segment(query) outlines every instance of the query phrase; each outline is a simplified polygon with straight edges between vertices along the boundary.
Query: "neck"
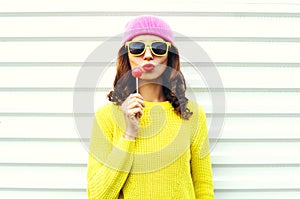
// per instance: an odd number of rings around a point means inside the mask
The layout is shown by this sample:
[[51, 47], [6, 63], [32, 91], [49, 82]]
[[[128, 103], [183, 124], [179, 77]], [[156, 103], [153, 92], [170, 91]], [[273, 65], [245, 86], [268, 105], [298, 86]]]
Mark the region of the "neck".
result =
[[163, 94], [162, 85], [160, 84], [155, 83], [151, 82], [140, 81], [139, 84], [139, 92], [143, 97], [145, 101], [154, 102], [160, 102], [165, 101], [165, 98]]

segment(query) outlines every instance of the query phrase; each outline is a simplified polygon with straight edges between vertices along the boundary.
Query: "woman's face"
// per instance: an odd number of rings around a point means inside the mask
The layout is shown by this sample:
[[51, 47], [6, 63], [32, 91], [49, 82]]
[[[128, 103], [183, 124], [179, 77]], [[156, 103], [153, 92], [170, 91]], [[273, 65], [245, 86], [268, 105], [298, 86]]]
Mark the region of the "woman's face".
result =
[[[152, 53], [149, 46], [147, 46], [145, 52], [139, 56], [135, 56], [130, 53], [128, 53], [129, 60], [130, 64], [132, 70], [137, 67], [141, 67], [140, 68], [143, 72], [142, 76], [140, 78], [144, 80], [151, 80], [156, 79], [162, 75], [165, 70], [167, 66], [168, 56], [167, 54], [163, 56], [157, 56]], [[132, 41], [141, 41], [145, 42], [158, 41], [165, 41], [160, 37], [152, 35], [140, 35], [133, 38]]]

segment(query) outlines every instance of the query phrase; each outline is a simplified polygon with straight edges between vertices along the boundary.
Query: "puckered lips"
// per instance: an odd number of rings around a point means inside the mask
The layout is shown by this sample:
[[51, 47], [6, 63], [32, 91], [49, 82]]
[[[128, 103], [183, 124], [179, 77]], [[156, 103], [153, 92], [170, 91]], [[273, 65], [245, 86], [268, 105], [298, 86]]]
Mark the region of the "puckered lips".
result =
[[142, 67], [146, 72], [150, 72], [154, 70], [155, 66], [153, 64], [149, 63], [142, 66]]

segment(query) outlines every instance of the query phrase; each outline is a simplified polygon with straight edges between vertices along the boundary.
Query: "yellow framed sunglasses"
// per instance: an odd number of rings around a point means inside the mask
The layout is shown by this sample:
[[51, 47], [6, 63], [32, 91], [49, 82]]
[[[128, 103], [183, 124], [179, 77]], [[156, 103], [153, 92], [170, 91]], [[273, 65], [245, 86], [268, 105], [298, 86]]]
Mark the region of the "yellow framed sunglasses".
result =
[[125, 43], [125, 47], [128, 48], [128, 53], [129, 53], [134, 56], [139, 56], [143, 54], [146, 50], [146, 47], [149, 46], [152, 53], [156, 56], [165, 56], [168, 52], [169, 48], [171, 47], [171, 43], [170, 42], [162, 41], [153, 41], [149, 42], [139, 41], [129, 41]]

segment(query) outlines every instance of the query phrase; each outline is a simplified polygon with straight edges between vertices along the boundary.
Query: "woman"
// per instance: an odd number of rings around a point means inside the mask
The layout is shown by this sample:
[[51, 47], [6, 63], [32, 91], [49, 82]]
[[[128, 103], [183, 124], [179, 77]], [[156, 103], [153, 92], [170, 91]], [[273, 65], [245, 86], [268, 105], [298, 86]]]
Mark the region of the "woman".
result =
[[[198, 198], [209, 199], [214, 198], [211, 163], [210, 158], [205, 113], [201, 107], [185, 97], [186, 84], [180, 69], [180, 65], [178, 51], [175, 46], [173, 34], [168, 24], [158, 17], [144, 15], [135, 18], [126, 25], [124, 38], [117, 60], [117, 72], [114, 83], [114, 89], [107, 95], [111, 102], [99, 108], [96, 113], [94, 126], [91, 138], [87, 177], [88, 181], [88, 195], [89, 199], [104, 198], [124, 198], [137, 199], [142, 198], [165, 199], [172, 198], [189, 199]], [[137, 68], [143, 73], [136, 82], [131, 72]]]

